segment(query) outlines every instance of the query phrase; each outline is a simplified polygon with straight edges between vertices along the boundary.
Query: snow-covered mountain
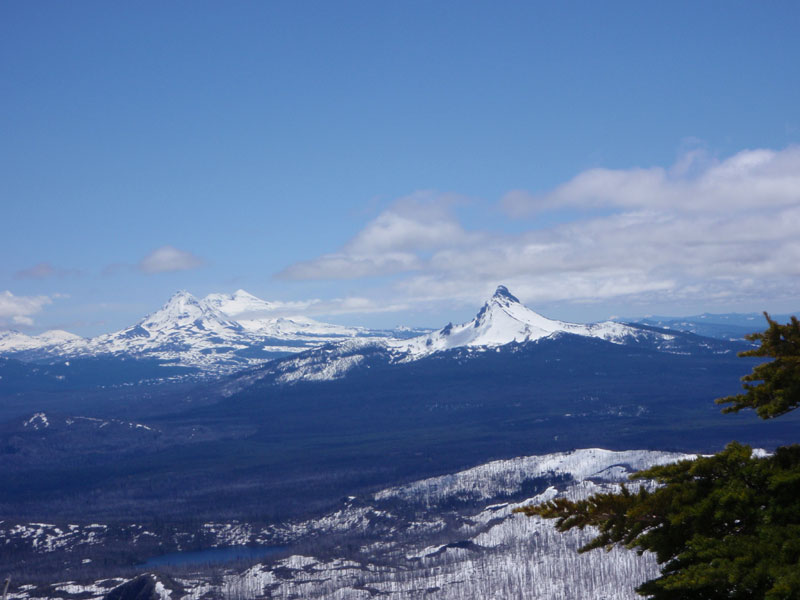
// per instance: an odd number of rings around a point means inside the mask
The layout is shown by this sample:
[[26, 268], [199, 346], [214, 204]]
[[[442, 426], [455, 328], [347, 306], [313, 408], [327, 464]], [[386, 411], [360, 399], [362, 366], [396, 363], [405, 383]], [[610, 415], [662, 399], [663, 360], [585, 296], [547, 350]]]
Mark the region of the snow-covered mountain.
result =
[[278, 384], [339, 379], [355, 368], [371, 366], [378, 363], [391, 364], [408, 363], [448, 352], [459, 351], [475, 357], [490, 350], [514, 349], [524, 345], [542, 343], [565, 336], [602, 340], [611, 344], [637, 346], [673, 354], [712, 353], [729, 354], [734, 351], [730, 343], [685, 333], [634, 324], [628, 324], [611, 321], [589, 324], [570, 323], [546, 318], [525, 306], [502, 284], [471, 321], [458, 325], [449, 324], [437, 331], [406, 339], [390, 338], [351, 338], [334, 345], [328, 345], [273, 362], [258, 370], [243, 373], [237, 382], [229, 384], [230, 394], [260, 379]]
[[232, 294], [214, 293], [208, 295], [204, 298], [204, 302], [210, 306], [233, 318], [241, 317], [243, 315], [247, 315], [269, 313], [277, 310], [282, 306], [278, 303], [263, 300], [241, 289]]
[[[492, 348], [513, 343], [526, 343], [562, 333], [598, 338], [617, 343], [623, 343], [646, 336], [642, 329], [611, 321], [592, 324], [578, 324], [549, 319], [524, 306], [506, 287], [501, 285], [484, 305], [473, 320], [457, 326], [450, 324], [436, 332], [391, 345], [395, 350], [407, 352], [411, 357], [416, 358], [455, 348]], [[660, 334], [665, 340], [672, 339], [671, 334]]]
[[188, 366], [210, 367], [217, 365], [223, 368], [240, 363], [235, 358], [235, 352], [249, 348], [256, 343], [241, 325], [187, 292], [179, 291], [171, 297], [165, 305], [136, 324], [125, 329], [86, 340], [77, 340], [61, 345], [58, 351], [74, 355], [88, 355], [126, 354], [156, 358]]
[[201, 300], [186, 291], [178, 291], [159, 309], [132, 326], [122, 330], [87, 339], [62, 331], [50, 331], [37, 336], [30, 336], [17, 332], [0, 332], [0, 353], [25, 360], [97, 356], [127, 356], [156, 359], [176, 365], [198, 368], [207, 373], [220, 374], [234, 371], [279, 357], [304, 351], [321, 345], [355, 337], [387, 336], [389, 332], [376, 332], [361, 328], [351, 328], [319, 322], [303, 316], [271, 317], [270, 312], [285, 310], [286, 305], [264, 301], [242, 290], [230, 294], [212, 294]]
[[334, 337], [346, 337], [372, 335], [369, 330], [359, 327], [349, 327], [321, 322], [302, 316], [272, 316], [277, 312], [285, 313], [292, 305], [264, 301], [241, 289], [232, 294], [210, 294], [204, 298], [204, 302], [237, 322], [249, 332], [261, 335], [289, 339], [300, 339], [311, 336]]
[[303, 316], [283, 316], [292, 304], [267, 302], [240, 289], [232, 294], [213, 294], [199, 300], [184, 290], [174, 294], [165, 305], [136, 324], [123, 330], [87, 339], [62, 331], [51, 331], [34, 337], [15, 332], [0, 333], [0, 353], [24, 360], [117, 355], [156, 359], [173, 365], [198, 368], [208, 374], [230, 373], [280, 358], [295, 356], [270, 366], [268, 371], [257, 373], [258, 379], [272, 372], [280, 383], [307, 379], [335, 379], [363, 362], [366, 356], [382, 355], [389, 363], [407, 362], [458, 349], [479, 352], [508, 346], [533, 343], [566, 335], [598, 339], [617, 344], [648, 345], [665, 352], [686, 353], [704, 345], [713, 351], [715, 342], [698, 336], [641, 325], [609, 321], [592, 324], [570, 323], [547, 318], [526, 307], [504, 286], [500, 286], [471, 321], [458, 325], [449, 324], [438, 331], [409, 337], [417, 332], [381, 331], [323, 323]]

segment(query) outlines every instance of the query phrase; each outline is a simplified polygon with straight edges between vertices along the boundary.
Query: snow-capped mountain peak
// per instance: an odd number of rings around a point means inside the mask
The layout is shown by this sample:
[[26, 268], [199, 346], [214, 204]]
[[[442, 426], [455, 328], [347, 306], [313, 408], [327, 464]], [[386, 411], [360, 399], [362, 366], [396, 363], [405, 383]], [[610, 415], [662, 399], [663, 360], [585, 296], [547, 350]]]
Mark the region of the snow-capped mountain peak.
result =
[[491, 299], [491, 301], [500, 304], [509, 304], [514, 303], [521, 304], [518, 298], [509, 292], [508, 288], [503, 285], [499, 285], [496, 290]]
[[638, 335], [638, 330], [620, 323], [606, 322], [588, 325], [564, 322], [547, 318], [523, 305], [505, 286], [499, 285], [491, 299], [486, 302], [472, 321], [459, 325], [449, 324], [437, 332], [393, 344], [397, 350], [408, 352], [411, 357], [418, 358], [439, 351], [460, 347], [497, 347], [515, 342], [519, 343], [530, 342], [559, 333], [566, 333], [615, 341], [633, 335]]
[[386, 337], [387, 332], [374, 332], [364, 329], [324, 323], [302, 316], [280, 316], [289, 309], [297, 308], [296, 303], [268, 302], [240, 289], [232, 294], [211, 294], [201, 300], [184, 290], [178, 291], [160, 308], [133, 325], [122, 330], [87, 339], [60, 331], [50, 331], [35, 337], [16, 332], [0, 332], [0, 353], [28, 360], [55, 356], [68, 357], [111, 355], [127, 355], [157, 359], [168, 364], [198, 368], [208, 373], [226, 373], [329, 343], [352, 338]]
[[236, 323], [229, 320], [216, 309], [205, 302], [196, 298], [191, 294], [185, 291], [177, 291], [162, 308], [144, 318], [138, 325], [152, 332], [197, 325], [208, 329], [208, 323], [238, 330], [242, 328]]

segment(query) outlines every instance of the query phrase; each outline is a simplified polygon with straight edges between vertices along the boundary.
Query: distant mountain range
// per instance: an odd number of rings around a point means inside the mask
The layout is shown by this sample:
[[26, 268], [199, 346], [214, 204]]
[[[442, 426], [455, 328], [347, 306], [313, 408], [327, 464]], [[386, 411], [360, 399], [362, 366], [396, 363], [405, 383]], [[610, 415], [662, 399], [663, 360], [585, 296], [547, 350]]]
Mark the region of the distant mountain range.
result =
[[244, 371], [229, 384], [232, 391], [261, 380], [278, 384], [339, 379], [353, 370], [372, 368], [379, 365], [398, 365], [436, 356], [463, 356], [475, 358], [489, 352], [513, 352], [519, 349], [568, 337], [597, 340], [617, 346], [629, 346], [673, 354], [733, 354], [742, 346], [733, 346], [731, 342], [634, 323], [627, 324], [613, 321], [590, 324], [578, 324], [549, 319], [526, 307], [502, 285], [470, 321], [459, 325], [448, 324], [440, 330], [405, 339], [368, 337], [354, 338], [308, 350], [293, 356], [271, 361], [259, 368]]
[[[748, 334], [765, 330], [767, 326], [764, 315], [755, 313], [736, 313], [714, 314], [704, 313], [699, 315], [680, 317], [650, 316], [636, 319], [635, 322], [650, 326], [688, 332], [703, 336], [732, 340], [741, 340]], [[787, 323], [792, 315], [787, 313], [769, 315], [775, 320], [782, 323]], [[794, 315], [800, 315], [798, 310]]]
[[[232, 294], [215, 293], [199, 299], [182, 290], [173, 295], [165, 305], [129, 328], [87, 339], [65, 331], [55, 330], [32, 336], [14, 331], [0, 331], [0, 357], [54, 367], [78, 360], [106, 361], [102, 369], [108, 372], [107, 361], [129, 360], [120, 372], [120, 382], [154, 381], [201, 375], [206, 378], [241, 372], [243, 381], [265, 379], [278, 383], [333, 379], [362, 364], [377, 361], [392, 364], [408, 362], [456, 350], [477, 353], [540, 342], [568, 335], [628, 346], [646, 347], [667, 353], [730, 352], [731, 348], [720, 341], [742, 340], [745, 334], [764, 329], [763, 316], [730, 314], [678, 318], [650, 317], [631, 322], [608, 321], [586, 325], [549, 319], [524, 306], [505, 286], [500, 286], [471, 321], [458, 325], [448, 324], [438, 330], [413, 329], [377, 330], [324, 323], [302, 316], [275, 316], [286, 307], [239, 290]], [[13, 371], [16, 379], [33, 380], [17, 364], [3, 363], [0, 370]], [[47, 375], [54, 382], [74, 379], [75, 368], [62, 372]], [[92, 377], [91, 368], [84, 368], [83, 382]], [[97, 371], [99, 362], [90, 364]]]
[[195, 368], [211, 374], [227, 373], [324, 344], [352, 338], [368, 338], [419, 334], [426, 330], [382, 331], [324, 323], [305, 317], [271, 317], [278, 307], [239, 289], [235, 294], [212, 294], [200, 300], [183, 290], [174, 294], [163, 307], [127, 329], [91, 338], [82, 338], [69, 332], [54, 330], [32, 337], [16, 331], [0, 332], [0, 355], [27, 361], [44, 361], [61, 358], [113, 356], [154, 359], [170, 365]]

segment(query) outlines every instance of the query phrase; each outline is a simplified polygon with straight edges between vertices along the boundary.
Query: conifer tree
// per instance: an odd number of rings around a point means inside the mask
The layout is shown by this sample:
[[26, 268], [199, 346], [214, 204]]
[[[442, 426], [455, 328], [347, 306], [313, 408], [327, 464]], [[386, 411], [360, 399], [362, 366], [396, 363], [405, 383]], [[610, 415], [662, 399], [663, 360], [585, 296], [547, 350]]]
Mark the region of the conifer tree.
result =
[[[584, 552], [599, 548], [611, 549], [615, 545], [654, 553], [662, 568], [661, 575], [637, 587], [638, 594], [657, 600], [692, 599], [800, 600], [800, 445], [779, 448], [770, 456], [755, 455], [750, 447], [733, 442], [715, 455], [652, 468], [633, 475], [633, 480], [642, 480], [637, 492], [624, 485], [619, 493], [597, 494], [579, 502], [560, 499], [519, 509], [521, 513], [555, 519], [559, 531], [590, 526], [597, 528], [598, 535], [578, 551]], [[739, 356], [769, 357], [774, 360], [757, 365], [743, 380], [745, 393], [720, 399], [719, 403], [731, 405], [722, 412], [734, 412], [751, 407], [764, 419], [780, 416], [800, 406], [800, 324], [794, 316], [786, 326], [776, 323], [765, 313], [769, 327], [764, 333], [752, 334], [747, 338], [762, 345]]]
[[[765, 332], [749, 334], [746, 338], [751, 341], [758, 341], [762, 344], [758, 348], [740, 353], [744, 357], [771, 357], [775, 359], [761, 364], [754, 368], [752, 373], [743, 377], [745, 393], [718, 399], [716, 403], [733, 405], [722, 409], [726, 413], [737, 412], [745, 408], [753, 408], [761, 418], [766, 419], [777, 417], [797, 408], [800, 403], [800, 321], [793, 316], [788, 324], [782, 325], [774, 322], [765, 311], [764, 315], [770, 327]], [[753, 381], [762, 383], [752, 385]]]

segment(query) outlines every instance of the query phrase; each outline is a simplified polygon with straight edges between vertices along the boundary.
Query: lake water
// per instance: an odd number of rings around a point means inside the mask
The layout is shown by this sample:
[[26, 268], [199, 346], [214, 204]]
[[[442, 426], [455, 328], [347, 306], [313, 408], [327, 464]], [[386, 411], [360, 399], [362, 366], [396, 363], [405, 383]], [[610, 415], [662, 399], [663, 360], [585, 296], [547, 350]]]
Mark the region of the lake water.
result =
[[231, 546], [233, 547], [212, 548], [196, 551], [175, 552], [157, 556], [149, 559], [140, 565], [144, 567], [171, 566], [218, 563], [261, 558], [277, 554], [287, 549], [281, 546]]

